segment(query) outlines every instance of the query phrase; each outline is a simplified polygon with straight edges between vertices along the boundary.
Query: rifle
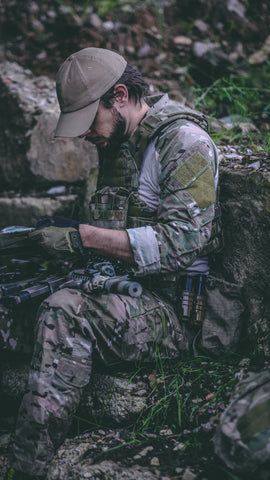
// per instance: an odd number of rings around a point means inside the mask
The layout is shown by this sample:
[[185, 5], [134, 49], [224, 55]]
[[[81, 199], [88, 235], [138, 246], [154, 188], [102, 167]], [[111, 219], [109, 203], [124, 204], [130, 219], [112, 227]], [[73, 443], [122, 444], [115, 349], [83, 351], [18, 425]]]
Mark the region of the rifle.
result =
[[45, 268], [36, 262], [28, 259], [19, 259], [13, 258], [7, 259], [7, 256], [16, 253], [21, 253], [23, 256], [33, 254], [38, 254], [39, 252], [31, 250], [31, 242], [28, 237], [29, 232], [35, 229], [31, 227], [20, 227], [12, 226], [4, 229], [0, 231], [0, 260], [4, 254], [6, 259], [4, 264], [0, 269], [0, 300], [6, 307], [13, 307], [34, 299], [42, 297], [64, 288], [79, 288], [86, 292], [99, 294], [102, 293], [117, 293], [134, 297], [139, 297], [142, 292], [142, 287], [138, 282], [134, 281], [124, 268], [122, 262], [111, 261], [90, 252], [85, 262], [86, 264], [77, 268], [71, 267], [68, 262], [58, 263], [56, 271], [51, 272], [49, 268]]

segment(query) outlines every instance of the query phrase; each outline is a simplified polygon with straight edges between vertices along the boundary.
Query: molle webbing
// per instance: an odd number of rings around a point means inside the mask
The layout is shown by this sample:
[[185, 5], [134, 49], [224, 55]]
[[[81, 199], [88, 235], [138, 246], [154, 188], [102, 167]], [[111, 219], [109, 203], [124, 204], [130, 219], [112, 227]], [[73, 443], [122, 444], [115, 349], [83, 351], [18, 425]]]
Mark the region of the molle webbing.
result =
[[138, 177], [139, 173], [136, 164], [127, 144], [123, 142], [116, 158], [112, 159], [109, 157], [103, 159], [100, 163], [98, 182], [98, 189], [102, 188], [106, 186], [117, 187], [124, 187], [130, 189], [130, 187], [134, 188], [138, 188]]

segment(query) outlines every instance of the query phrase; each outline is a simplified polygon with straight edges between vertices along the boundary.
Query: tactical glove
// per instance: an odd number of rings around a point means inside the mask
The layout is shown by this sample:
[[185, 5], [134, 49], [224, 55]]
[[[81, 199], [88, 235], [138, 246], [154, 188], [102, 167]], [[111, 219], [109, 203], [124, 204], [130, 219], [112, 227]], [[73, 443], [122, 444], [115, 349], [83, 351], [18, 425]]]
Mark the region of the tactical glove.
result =
[[29, 239], [35, 242], [52, 256], [60, 258], [64, 258], [66, 255], [75, 254], [83, 255], [84, 251], [79, 231], [79, 222], [68, 218], [55, 216], [57, 217], [47, 217], [38, 221], [34, 226], [35, 230], [29, 233]]

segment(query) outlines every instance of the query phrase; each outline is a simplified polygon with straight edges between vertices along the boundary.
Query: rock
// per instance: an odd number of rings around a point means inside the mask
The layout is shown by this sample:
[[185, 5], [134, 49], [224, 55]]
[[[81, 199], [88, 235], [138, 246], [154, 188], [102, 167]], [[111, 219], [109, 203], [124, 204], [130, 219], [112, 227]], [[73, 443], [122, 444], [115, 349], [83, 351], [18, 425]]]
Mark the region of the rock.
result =
[[148, 455], [148, 453], [153, 451], [153, 446], [149, 446], [147, 447], [142, 450], [136, 455], [134, 457], [135, 460], [138, 460]]
[[193, 52], [196, 57], [202, 57], [209, 54], [209, 52], [212, 52], [217, 49], [221, 47], [220, 46], [218, 43], [204, 42], [196, 41], [193, 45]]
[[[141, 412], [147, 403], [148, 388], [147, 384], [142, 381], [130, 381], [130, 375], [126, 374], [118, 374], [112, 375], [100, 373], [93, 373], [90, 383], [86, 389], [80, 406], [79, 413], [87, 418], [109, 418], [112, 423], [126, 423], [130, 421]], [[22, 362], [18, 364], [15, 362], [6, 362], [1, 365], [1, 374], [0, 389], [5, 394], [16, 401], [20, 401], [26, 388], [29, 368], [29, 362]]]
[[58, 185], [60, 186], [51, 187], [47, 192], [47, 194], [52, 195], [58, 195], [66, 193], [66, 186], [62, 185]]
[[173, 431], [169, 428], [165, 429], [161, 429], [159, 433], [160, 435], [164, 436], [168, 436], [173, 435]]
[[127, 467], [109, 460], [104, 460], [94, 463], [92, 456], [95, 452], [96, 448], [96, 437], [92, 434], [88, 434], [72, 439], [68, 439], [60, 448], [52, 462], [47, 475], [47, 480], [79, 480], [88, 479], [117, 480], [157, 480], [157, 476], [146, 468], [135, 465]]
[[262, 47], [259, 51], [254, 52], [248, 59], [248, 62], [251, 64], [260, 64], [264, 62], [269, 58], [270, 54], [270, 34], [266, 39]]
[[228, 11], [236, 13], [239, 17], [244, 18], [245, 18], [246, 9], [245, 5], [238, 0], [227, 0], [226, 3]]
[[209, 29], [209, 25], [202, 20], [200, 19], [196, 19], [194, 23], [194, 24], [199, 31], [203, 33], [206, 33]]
[[104, 416], [114, 423], [121, 423], [129, 421], [133, 419], [144, 409], [147, 404], [147, 400], [148, 388], [147, 384], [142, 381], [136, 382], [130, 381], [130, 375], [126, 374], [117, 375], [107, 375], [100, 373], [94, 373], [91, 378], [90, 384], [87, 388], [81, 403], [81, 410], [91, 415], [102, 418]]
[[57, 215], [70, 216], [70, 212], [72, 212], [73, 207], [78, 198], [77, 194], [72, 194], [68, 195], [59, 195], [53, 198], [47, 195], [46, 197], [14, 195], [10, 197], [0, 197], [0, 208], [1, 214], [0, 227], [2, 228], [10, 225], [22, 225], [29, 226], [42, 217]]
[[5, 394], [12, 398], [16, 401], [21, 401], [24, 391], [25, 391], [28, 377], [29, 365], [25, 362], [21, 362], [16, 365], [13, 361], [10, 364], [2, 363], [1, 368], [1, 391]]
[[212, 117], [208, 118], [208, 121], [210, 132], [224, 132], [225, 130], [229, 130], [233, 127], [232, 126], [219, 119], [211, 118]]
[[254, 162], [248, 165], [248, 168], [251, 169], [258, 170], [261, 166], [261, 162], [259, 161], [255, 162]]
[[113, 22], [109, 20], [110, 21], [103, 22], [103, 25], [104, 29], [108, 31], [112, 31], [113, 30], [115, 26]]
[[36, 124], [32, 131], [31, 136], [29, 149], [26, 155], [30, 170], [38, 182], [49, 184], [53, 182], [59, 182], [74, 183], [85, 180], [89, 173], [91, 166], [97, 165], [97, 155], [94, 147], [88, 142], [83, 141], [79, 139], [59, 138], [54, 139], [54, 132], [59, 114], [59, 110], [56, 104], [54, 111], [46, 112], [39, 116]]
[[81, 182], [85, 180], [91, 168], [97, 164], [97, 157], [95, 147], [78, 139], [54, 138], [54, 132], [59, 112], [55, 90], [55, 82], [45, 77], [33, 77], [30, 71], [24, 69], [15, 63], [3, 62], [0, 66], [0, 99], [1, 111], [0, 156], [1, 172], [0, 188], [33, 188], [41, 185], [48, 185], [61, 182], [72, 183]]
[[186, 449], [186, 445], [182, 442], [178, 442], [173, 449], [173, 451], [182, 451]]
[[197, 478], [197, 474], [196, 474], [191, 470], [188, 468], [184, 471], [182, 478], [182, 480], [195, 480]]
[[147, 44], [142, 45], [139, 49], [137, 53], [138, 58], [143, 58], [145, 57], [150, 53], [151, 49], [150, 45], [146, 43]]
[[89, 16], [89, 22], [94, 28], [98, 28], [97, 29], [102, 27], [102, 21], [98, 15], [94, 13], [91, 13]]
[[190, 46], [192, 44], [192, 40], [188, 37], [184, 36], [176, 36], [173, 40], [174, 44], [178, 46]]
[[260, 169], [248, 169], [239, 163], [237, 169], [222, 166], [220, 170], [220, 197], [222, 208], [222, 218], [224, 229], [224, 250], [220, 260], [223, 270], [228, 278], [237, 283], [243, 285], [247, 309], [247, 313], [245, 329], [249, 332], [250, 338], [266, 356], [270, 355], [270, 256], [269, 244], [270, 238], [269, 232], [270, 212], [270, 174], [269, 170], [264, 171]]

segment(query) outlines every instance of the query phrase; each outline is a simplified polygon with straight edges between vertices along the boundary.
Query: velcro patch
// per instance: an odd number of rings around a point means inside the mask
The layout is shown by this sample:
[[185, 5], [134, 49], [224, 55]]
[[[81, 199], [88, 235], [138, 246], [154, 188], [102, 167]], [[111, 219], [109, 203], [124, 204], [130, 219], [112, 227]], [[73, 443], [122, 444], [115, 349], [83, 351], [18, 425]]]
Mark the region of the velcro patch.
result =
[[207, 160], [200, 152], [194, 152], [185, 162], [176, 169], [172, 176], [175, 180], [181, 184], [182, 188], [193, 197], [200, 209], [204, 209], [214, 203], [216, 198], [214, 176]]

